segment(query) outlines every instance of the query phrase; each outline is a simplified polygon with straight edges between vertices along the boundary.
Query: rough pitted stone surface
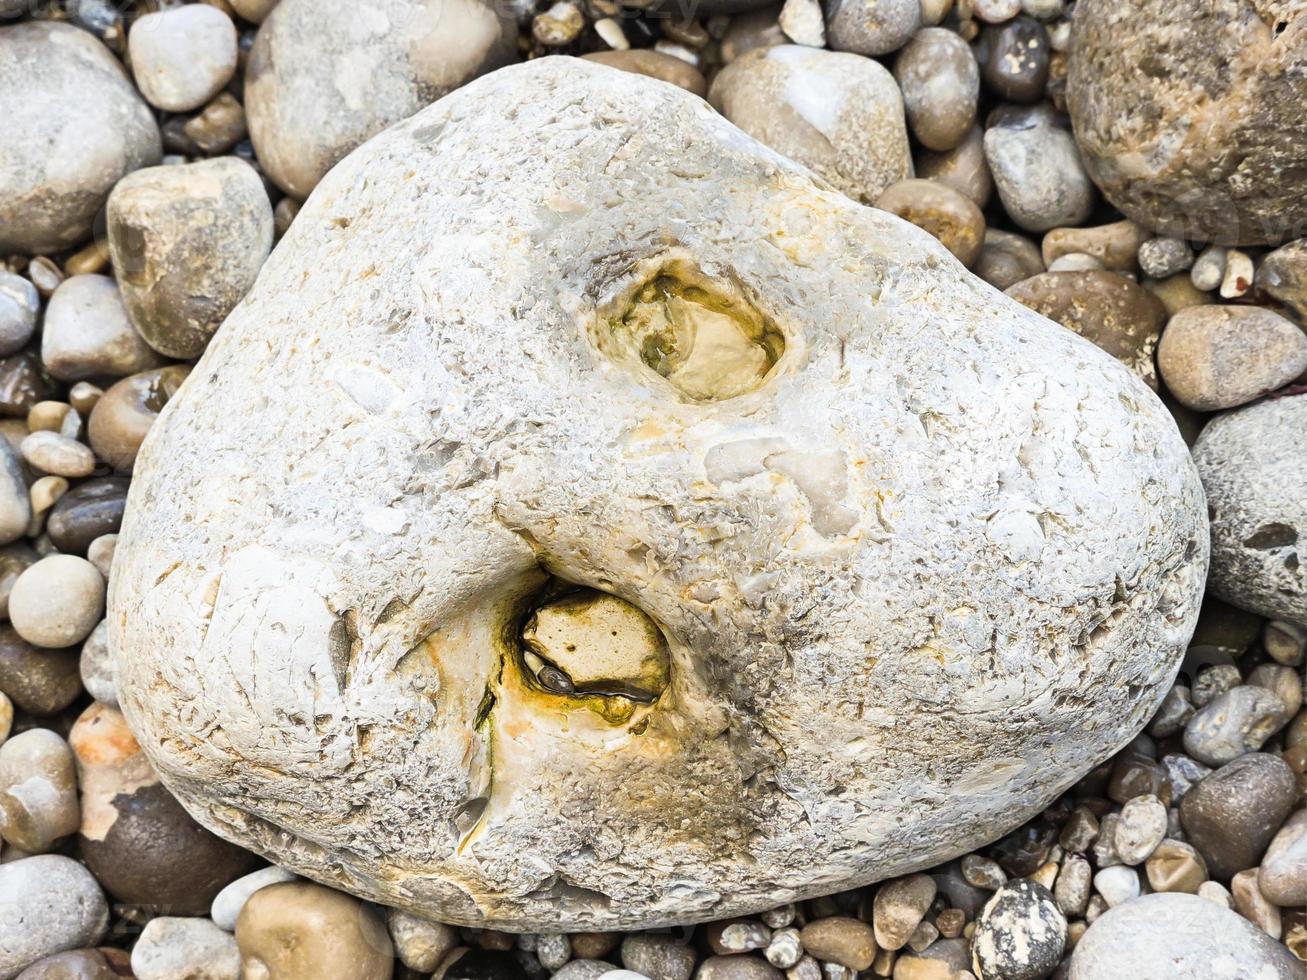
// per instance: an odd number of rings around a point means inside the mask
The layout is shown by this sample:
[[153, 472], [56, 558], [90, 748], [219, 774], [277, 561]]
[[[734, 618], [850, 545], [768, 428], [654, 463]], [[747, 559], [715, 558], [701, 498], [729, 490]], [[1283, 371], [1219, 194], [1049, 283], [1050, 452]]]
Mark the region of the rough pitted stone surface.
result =
[[1307, 234], [1307, 198], [1298, 191], [1307, 160], [1307, 11], [1301, 0], [1083, 0], [1076, 5], [1068, 77], [1068, 106], [1086, 167], [1107, 198], [1134, 221], [1168, 235], [1238, 244], [1274, 243]]
[[1208, 587], [1222, 599], [1261, 615], [1307, 626], [1307, 564], [1302, 553], [1307, 541], [1307, 498], [1301, 492], [1302, 473], [1307, 472], [1307, 442], [1301, 435], [1307, 428], [1307, 394], [1269, 399], [1219, 416], [1207, 425], [1194, 448], [1194, 458], [1202, 477], [1211, 514], [1212, 562]]
[[508, 7], [472, 0], [281, 0], [262, 24], [250, 53], [244, 89], [250, 136], [261, 164], [275, 183], [292, 196], [304, 198], [332, 165], [355, 147], [390, 124], [408, 116], [477, 75], [507, 63], [515, 55], [515, 29]]
[[[166, 783], [204, 824], [312, 878], [443, 921], [559, 931], [716, 919], [939, 863], [1018, 826], [1140, 729], [1165, 694], [1193, 627], [1208, 553], [1200, 487], [1178, 434], [1156, 396], [1113, 358], [976, 281], [924, 231], [852, 202], [739, 132], [700, 100], [669, 85], [578, 60], [545, 58], [480, 79], [380, 136], [329, 173], [143, 445], [114, 564], [111, 627], [123, 708]], [[620, 595], [663, 636], [630, 676], [649, 696], [575, 685], [514, 641], [517, 628], [550, 590], [544, 567], [565, 582]]]
[[90, 234], [92, 223], [114, 184], [127, 172], [159, 162], [161, 151], [160, 132], [150, 111], [111, 52], [87, 32], [65, 23], [35, 21], [0, 27], [0, 119], [4, 119], [0, 164], [0, 253], [47, 253], [73, 247]]

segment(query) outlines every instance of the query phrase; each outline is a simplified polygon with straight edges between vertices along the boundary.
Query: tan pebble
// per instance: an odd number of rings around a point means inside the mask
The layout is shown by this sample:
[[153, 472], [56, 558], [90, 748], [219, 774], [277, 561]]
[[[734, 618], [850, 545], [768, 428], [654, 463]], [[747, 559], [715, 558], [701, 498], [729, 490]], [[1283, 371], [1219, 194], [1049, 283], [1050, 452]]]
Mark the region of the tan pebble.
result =
[[594, 52], [583, 56], [585, 60], [592, 61], [625, 71], [658, 79], [676, 85], [701, 97], [707, 93], [707, 83], [698, 69], [682, 60], [670, 55], [643, 49]]
[[1169, 317], [1186, 308], [1213, 303], [1211, 295], [1198, 289], [1193, 284], [1191, 277], [1185, 273], [1179, 273], [1163, 280], [1145, 279], [1141, 284], [1158, 298], [1163, 304]]
[[73, 409], [71, 405], [65, 402], [53, 401], [41, 401], [32, 406], [27, 415], [28, 432], [46, 431], [59, 432], [63, 425], [65, 419]]
[[1099, 226], [1079, 228], [1071, 227], [1053, 228], [1044, 235], [1041, 248], [1045, 264], [1049, 265], [1060, 256], [1072, 253], [1085, 253], [1098, 259], [1104, 269], [1129, 270], [1134, 268], [1138, 247], [1152, 236], [1148, 231], [1127, 220]]
[[873, 928], [860, 920], [844, 916], [833, 916], [810, 922], [801, 929], [800, 936], [803, 948], [818, 960], [838, 963], [850, 969], [861, 971], [870, 969], [879, 948]]
[[131, 472], [140, 446], [159, 413], [189, 375], [190, 367], [186, 365], [173, 365], [168, 367], [140, 373], [117, 382], [99, 399], [90, 417], [88, 433], [91, 446], [99, 457], [119, 472]]
[[1278, 663], [1289, 666], [1299, 666], [1304, 658], [1304, 651], [1307, 647], [1307, 628], [1288, 622], [1273, 620], [1266, 623], [1262, 637], [1262, 644], [1269, 655]]
[[88, 418], [103, 393], [103, 389], [91, 383], [83, 381], [73, 385], [69, 392], [69, 402], [82, 418]]
[[1289, 320], [1268, 309], [1250, 306], [1206, 305], [1184, 309], [1171, 318], [1158, 346], [1157, 361], [1166, 385], [1181, 403], [1200, 411], [1214, 411], [1239, 406], [1289, 383], [1307, 370], [1307, 335]]
[[202, 153], [210, 156], [226, 152], [247, 136], [247, 122], [243, 107], [229, 92], [221, 92], [200, 113], [185, 122], [183, 132]]
[[4, 692], [0, 690], [0, 746], [8, 739], [12, 727], [14, 712], [12, 701]]
[[1047, 271], [1051, 272], [1074, 271], [1084, 271], [1102, 269], [1103, 265], [1099, 259], [1092, 255], [1082, 252], [1070, 252], [1057, 256], [1047, 267]]
[[64, 264], [65, 270], [69, 276], [96, 274], [104, 271], [109, 264], [109, 249], [107, 239], [98, 239], [77, 252], [66, 260]]
[[36, 469], [44, 473], [71, 478], [89, 476], [95, 469], [95, 454], [86, 445], [59, 433], [39, 430], [25, 437], [20, 448], [23, 458]]
[[55, 554], [41, 559], [20, 574], [10, 594], [9, 613], [12, 625], [22, 638], [37, 646], [56, 649], [69, 647], [85, 639], [102, 617], [105, 597], [105, 582], [98, 570], [85, 559], [70, 555]]
[[0, 833], [6, 842], [31, 854], [46, 852], [60, 839], [76, 831], [80, 822], [80, 812], [73, 755], [64, 739], [48, 728], [32, 728], [0, 744]]
[[983, 214], [974, 202], [952, 188], [941, 183], [918, 179], [907, 179], [891, 185], [877, 199], [874, 206], [897, 215], [933, 235], [967, 267], [974, 265], [980, 254], [986, 228]]
[[1181, 892], [1195, 894], [1207, 877], [1207, 867], [1202, 857], [1190, 844], [1172, 839], [1162, 841], [1145, 863], [1145, 869], [1150, 886], [1154, 892]]
[[935, 880], [928, 875], [918, 873], [889, 881], [881, 885], [876, 894], [873, 907], [873, 918], [875, 941], [882, 948], [896, 950], [902, 948], [925, 915], [935, 897], [936, 887]]
[[1235, 911], [1274, 939], [1279, 939], [1282, 932], [1282, 922], [1280, 910], [1264, 896], [1258, 885], [1258, 868], [1250, 868], [1237, 873], [1231, 878], [1230, 891]]
[[390, 980], [393, 967], [393, 948], [382, 921], [358, 899], [318, 884], [306, 882], [287, 882], [264, 887], [249, 898], [238, 919], [235, 933], [242, 957], [243, 976], [248, 980], [374, 980]]
[[45, 476], [34, 482], [29, 491], [34, 516], [42, 515], [50, 509], [68, 490], [70, 485], [68, 480], [62, 477], [50, 476]]

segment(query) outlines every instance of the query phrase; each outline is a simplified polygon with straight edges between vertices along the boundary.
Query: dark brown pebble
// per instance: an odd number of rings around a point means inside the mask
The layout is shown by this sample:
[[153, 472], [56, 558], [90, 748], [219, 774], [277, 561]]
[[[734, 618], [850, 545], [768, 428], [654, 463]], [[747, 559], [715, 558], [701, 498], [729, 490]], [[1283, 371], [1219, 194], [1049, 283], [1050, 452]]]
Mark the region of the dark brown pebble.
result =
[[45, 716], [56, 714], [73, 703], [81, 692], [78, 648], [55, 650], [38, 648], [20, 637], [10, 624], [4, 623], [0, 628], [0, 690], [9, 697], [15, 707], [32, 715]]
[[990, 53], [982, 68], [982, 77], [988, 89], [1001, 99], [1021, 103], [1032, 103], [1041, 100], [1049, 76], [1050, 48], [1047, 32], [1042, 24], [1031, 17], [1021, 16], [1002, 25], [989, 27], [985, 32]]
[[63, 553], [85, 556], [90, 543], [102, 535], [117, 533], [121, 524], [130, 480], [120, 477], [108, 477], [88, 480], [66, 493], [53, 507], [47, 519], [46, 530], [55, 546]]

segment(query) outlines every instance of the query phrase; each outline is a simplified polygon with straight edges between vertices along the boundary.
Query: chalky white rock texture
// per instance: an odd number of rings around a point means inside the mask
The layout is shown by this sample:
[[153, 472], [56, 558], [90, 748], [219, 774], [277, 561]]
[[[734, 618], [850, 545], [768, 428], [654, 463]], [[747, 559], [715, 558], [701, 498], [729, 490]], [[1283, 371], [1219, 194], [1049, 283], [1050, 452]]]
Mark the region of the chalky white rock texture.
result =
[[[722, 917], [930, 866], [1018, 826], [1141, 728], [1167, 689], [1195, 620], [1208, 553], [1202, 493], [1184, 445], [1159, 400], [1112, 357], [975, 280], [934, 239], [892, 216], [858, 205], [741, 133], [695, 97], [650, 79], [566, 58], [547, 58], [485, 76], [367, 143], [328, 174], [148, 438], [139, 459], [115, 563], [110, 620], [123, 708], [166, 784], [204, 824], [304, 875], [444, 921], [523, 929], [621, 928]], [[512, 637], [543, 571], [623, 597], [657, 621], [671, 652], [665, 690], [622, 717], [532, 683]], [[690, 397], [620, 341], [627, 308], [658, 314], [658, 283], [708, 303], [763, 323], [778, 357], [763, 377], [695, 375], [700, 396], [730, 382], [733, 397]], [[723, 344], [724, 363], [758, 353]]]

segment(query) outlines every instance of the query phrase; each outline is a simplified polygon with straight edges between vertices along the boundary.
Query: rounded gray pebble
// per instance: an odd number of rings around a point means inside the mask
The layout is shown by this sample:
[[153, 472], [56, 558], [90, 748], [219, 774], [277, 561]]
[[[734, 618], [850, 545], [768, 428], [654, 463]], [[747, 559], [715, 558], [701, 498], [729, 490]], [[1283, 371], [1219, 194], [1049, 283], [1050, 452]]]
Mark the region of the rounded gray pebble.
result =
[[832, 50], [867, 55], [884, 55], [899, 49], [914, 35], [921, 23], [921, 0], [835, 0], [826, 7], [827, 45]]
[[0, 978], [7, 980], [41, 958], [65, 951], [97, 944], [107, 931], [109, 911], [103, 892], [93, 876], [85, 867], [73, 859], [57, 855], [38, 855], [0, 865], [0, 968]]
[[1059, 226], [1079, 224], [1089, 217], [1094, 203], [1094, 189], [1083, 167], [1074, 138], [1046, 105], [1027, 108], [1005, 107], [996, 112], [984, 137], [986, 159], [1005, 210], [1017, 225], [1029, 231], [1044, 231]]
[[1078, 942], [1070, 962], [1069, 980], [1244, 980], [1301, 980], [1307, 973], [1300, 962], [1285, 948], [1238, 915], [1202, 898], [1182, 893], [1167, 893], [1145, 896], [1112, 909], [1098, 918]]
[[1186, 725], [1183, 738], [1185, 751], [1200, 762], [1215, 767], [1222, 766], [1247, 753], [1256, 751], [1284, 723], [1282, 703], [1277, 695], [1263, 688], [1244, 685], [1223, 693], [1199, 711]]

